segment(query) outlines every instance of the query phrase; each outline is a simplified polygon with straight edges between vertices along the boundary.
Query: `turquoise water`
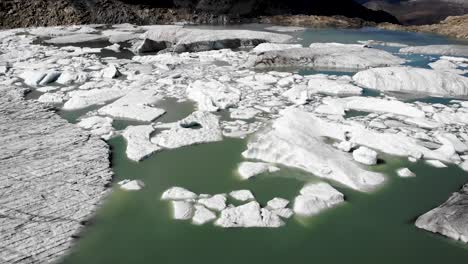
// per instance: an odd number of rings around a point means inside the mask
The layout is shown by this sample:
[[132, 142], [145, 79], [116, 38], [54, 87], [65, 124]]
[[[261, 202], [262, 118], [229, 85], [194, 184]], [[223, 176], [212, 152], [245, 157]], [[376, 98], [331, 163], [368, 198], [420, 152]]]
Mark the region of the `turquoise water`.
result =
[[[185, 221], [176, 221], [171, 218], [170, 204], [159, 199], [163, 191], [173, 186], [185, 187], [197, 193], [224, 193], [239, 189], [250, 189], [262, 205], [275, 196], [293, 200], [305, 182], [319, 181], [315, 176], [299, 170], [282, 167], [279, 172], [264, 175], [245, 181], [240, 180], [236, 173], [237, 165], [242, 161], [241, 154], [246, 148], [246, 140], [234, 139], [160, 152], [139, 163], [128, 160], [125, 154], [126, 143], [122, 137], [117, 137], [109, 141], [112, 151], [112, 165], [115, 175], [115, 182], [125, 179], [142, 179], [147, 186], [139, 192], [124, 192], [115, 187], [113, 191], [79, 240], [72, 253], [62, 260], [61, 264], [74, 264], [133, 263], [137, 264], [156, 263], [172, 264], [181, 263], [249, 263], [305, 263], [338, 264], [346, 263], [417, 264], [464, 263], [468, 258], [468, 246], [416, 228], [413, 223], [416, 217], [440, 204], [468, 181], [467, 173], [454, 166], [442, 169], [431, 168], [423, 163], [410, 163], [404, 159], [382, 156], [385, 162], [372, 168], [387, 175], [386, 185], [373, 193], [359, 193], [334, 182], [329, 182], [347, 196], [345, 204], [314, 217], [306, 218], [294, 217], [288, 220], [285, 226], [277, 229], [223, 229], [210, 224], [195, 226]], [[428, 35], [367, 29], [357, 30], [309, 30], [303, 33], [294, 33], [308, 43], [313, 41], [353, 43], [358, 40], [372, 39], [417, 44], [452, 43], [449, 39]], [[170, 122], [183, 118], [193, 110], [193, 104], [186, 102], [180, 103], [169, 99], [160, 105], [169, 112], [157, 121]], [[406, 166], [418, 175], [414, 178], [404, 179], [396, 176], [395, 169]], [[72, 122], [91, 108], [78, 112], [60, 112], [65, 117]], [[122, 120], [113, 123], [118, 128], [123, 130], [129, 123]], [[302, 74], [321, 72], [309, 69], [295, 69]], [[367, 96], [374, 96], [377, 91], [365, 90]]]

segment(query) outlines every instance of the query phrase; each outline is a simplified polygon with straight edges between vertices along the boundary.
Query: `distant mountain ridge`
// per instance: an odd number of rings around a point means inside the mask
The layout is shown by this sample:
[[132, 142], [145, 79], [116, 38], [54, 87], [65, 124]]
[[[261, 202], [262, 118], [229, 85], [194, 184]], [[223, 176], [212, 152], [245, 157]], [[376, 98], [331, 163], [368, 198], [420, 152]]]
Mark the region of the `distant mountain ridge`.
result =
[[468, 0], [354, 0], [370, 9], [386, 11], [398, 18], [398, 20], [404, 24], [411, 25], [431, 24], [440, 22], [449, 16], [458, 16], [468, 14]]

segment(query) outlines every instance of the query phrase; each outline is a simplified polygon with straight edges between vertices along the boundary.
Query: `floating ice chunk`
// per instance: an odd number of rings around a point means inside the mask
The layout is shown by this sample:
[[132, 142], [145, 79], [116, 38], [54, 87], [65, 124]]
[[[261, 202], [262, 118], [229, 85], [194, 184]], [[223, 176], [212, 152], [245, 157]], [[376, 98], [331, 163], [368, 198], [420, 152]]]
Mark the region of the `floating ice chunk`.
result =
[[351, 84], [351, 80], [345, 79], [332, 79], [329, 77], [321, 75], [315, 75], [310, 77], [309, 75], [308, 88], [315, 92], [320, 93], [335, 95], [358, 95], [362, 94], [363, 89], [355, 85]]
[[305, 27], [287, 26], [273, 26], [265, 28], [267, 30], [281, 32], [292, 32], [305, 31], [306, 29]]
[[454, 113], [444, 112], [434, 113], [433, 118], [434, 120], [443, 124], [468, 124], [468, 113], [466, 112], [458, 112]]
[[402, 53], [406, 53], [425, 54], [440, 55], [463, 56], [468, 56], [468, 47], [465, 45], [428, 45], [426, 46], [417, 46], [407, 47], [400, 49], [401, 54]]
[[234, 119], [243, 119], [245, 120], [254, 118], [257, 114], [261, 113], [262, 112], [258, 110], [253, 108], [246, 108], [244, 109], [233, 109], [230, 114], [231, 118]]
[[294, 48], [302, 48], [304, 47], [300, 44], [287, 44], [269, 43], [262, 43], [258, 45], [252, 50], [255, 53], [259, 54], [263, 52], [277, 50], [282, 50]]
[[448, 167], [445, 164], [438, 160], [426, 160], [425, 162], [430, 165], [437, 168], [443, 168]]
[[206, 208], [202, 205], [195, 205], [195, 212], [192, 219], [192, 223], [196, 225], [202, 225], [215, 219], [216, 219], [216, 214]]
[[277, 84], [278, 86], [283, 87], [288, 87], [295, 83], [293, 82], [295, 81], [293, 77], [285, 77], [281, 79], [280, 79]]
[[459, 153], [463, 153], [468, 151], [468, 145], [460, 140], [455, 134], [448, 133], [445, 133], [441, 134], [436, 136], [436, 137], [440, 142], [447, 141], [446, 144], [450, 144], [454, 147], [455, 151]]
[[370, 112], [391, 113], [411, 117], [421, 118], [425, 117], [425, 113], [414, 106], [410, 104], [394, 100], [389, 100], [377, 98], [365, 97], [349, 97], [345, 98], [327, 98], [322, 101], [326, 104], [336, 107], [341, 107], [344, 109]]
[[323, 182], [321, 183], [307, 184], [300, 190], [300, 195], [295, 198], [294, 205], [293, 209], [296, 214], [305, 216], [309, 216], [317, 214], [325, 209], [334, 207], [339, 204], [344, 202], [344, 195], [338, 191], [328, 184]]
[[237, 190], [229, 193], [230, 196], [235, 199], [240, 201], [244, 201], [256, 199], [250, 190]]
[[47, 74], [46, 72], [40, 71], [26, 71], [21, 74], [20, 75], [19, 77], [23, 79], [25, 84], [32, 86], [38, 86], [41, 81]]
[[345, 95], [358, 95], [362, 93], [362, 88], [359, 87], [352, 84], [350, 80], [342, 79], [333, 79], [329, 77], [321, 75], [307, 76], [309, 77], [308, 85], [292, 85], [292, 88], [281, 94], [285, 97], [290, 101], [296, 104], [304, 104], [307, 100], [312, 99], [314, 95], [318, 93], [336, 95], [344, 96]]
[[416, 174], [412, 172], [412, 171], [407, 168], [401, 168], [397, 170], [397, 175], [404, 178], [413, 177], [417, 176], [416, 175]]
[[71, 34], [73, 35], [69, 35], [57, 37], [47, 40], [45, 40], [46, 43], [55, 44], [66, 44], [79, 43], [95, 41], [102, 41], [107, 39], [107, 37], [102, 35], [94, 34]]
[[220, 141], [222, 140], [222, 132], [219, 123], [218, 117], [208, 112], [197, 111], [180, 121], [174, 123], [162, 125], [156, 128], [169, 128], [164, 130], [152, 137], [151, 141], [160, 146], [167, 148], [177, 148], [190, 145], [197, 144]]
[[254, 46], [264, 42], [276, 42], [283, 43], [289, 41], [292, 37], [288, 35], [265, 32], [245, 30], [209, 30], [184, 28], [176, 26], [155, 26], [144, 34], [143, 38], [148, 41], [152, 41], [152, 45], [157, 49], [151, 50], [156, 52], [163, 49], [170, 48], [176, 52], [192, 52], [205, 51], [215, 49], [236, 48]]
[[255, 81], [261, 83], [261, 84], [270, 85], [275, 84], [279, 81], [278, 80], [277, 78], [273, 76], [268, 74], [261, 73], [259, 74], [255, 74], [254, 77]]
[[110, 78], [110, 79], [119, 77], [121, 74], [115, 65], [109, 65], [108, 67], [102, 70], [102, 76], [105, 78]]
[[224, 194], [217, 194], [210, 197], [204, 198], [200, 198], [198, 201], [198, 203], [203, 205], [208, 208], [214, 210], [219, 211], [223, 210], [226, 206], [226, 195]]
[[83, 83], [87, 81], [88, 79], [88, 74], [85, 72], [78, 72], [64, 71], [59, 77], [56, 81], [56, 83], [67, 85], [74, 83]]
[[467, 206], [466, 206], [468, 190], [468, 185], [464, 185], [461, 190], [452, 194], [448, 200], [441, 205], [435, 208], [421, 216], [416, 220], [415, 225], [420, 228], [436, 233], [439, 233], [453, 239], [468, 243], [468, 233], [466, 220], [468, 215]]
[[459, 68], [461, 65], [455, 62], [449, 60], [443, 59], [441, 59], [437, 61], [432, 63], [429, 63], [429, 65], [432, 69], [440, 71], [451, 72], [457, 74], [463, 74], [468, 73], [468, 70], [459, 69]]
[[37, 100], [40, 102], [47, 103], [58, 104], [63, 103], [65, 95], [62, 93], [44, 93], [46, 94], [42, 94]]
[[193, 205], [191, 202], [181, 201], [170, 201], [172, 202], [173, 212], [173, 218], [177, 220], [187, 220], [192, 218], [195, 210]]
[[356, 144], [353, 143], [348, 141], [342, 141], [339, 143], [334, 144], [334, 146], [338, 149], [339, 149], [345, 152], [350, 152], [355, 146], [356, 148]]
[[150, 122], [156, 119], [165, 113], [165, 110], [158, 108], [150, 106], [155, 103], [162, 98], [156, 93], [150, 90], [133, 90], [121, 98], [114, 102], [100, 109], [99, 108], [99, 113], [119, 118], [132, 119], [141, 121]]
[[393, 66], [402, 64], [406, 61], [390, 53], [382, 50], [363, 47], [362, 45], [331, 43], [312, 43], [309, 48], [298, 48], [282, 50], [269, 51], [259, 54], [253, 63], [253, 66], [258, 67], [285, 66], [305, 66], [310, 67], [348, 69], [352, 70], [359, 69], [365, 69], [373, 67]]
[[150, 140], [150, 136], [154, 129], [151, 125], [145, 125], [141, 126], [130, 126], [126, 128], [122, 134], [127, 142], [126, 154], [128, 158], [135, 161], [139, 161], [162, 149], [159, 145], [153, 144]]
[[180, 187], [171, 187], [162, 194], [161, 199], [164, 200], [189, 200], [196, 199], [198, 195], [184, 188]]
[[238, 172], [240, 176], [244, 179], [248, 179], [257, 175], [267, 172], [274, 172], [279, 170], [278, 168], [271, 165], [267, 163], [259, 162], [243, 162], [239, 165], [238, 170]]
[[353, 77], [357, 84], [365, 87], [384, 91], [388, 91], [422, 93], [447, 96], [464, 96], [468, 95], [468, 78], [454, 73], [438, 71], [428, 69], [408, 67], [388, 67], [384, 68], [376, 68], [363, 71], [357, 73]]
[[357, 41], [357, 42], [366, 46], [370, 46], [370, 47], [374, 46], [378, 46], [395, 47], [405, 47], [409, 46], [407, 44], [391, 42], [386, 42], [374, 40], [367, 40], [365, 41]]
[[187, 97], [192, 100], [196, 102], [199, 110], [203, 111], [207, 111], [214, 112], [220, 109], [225, 109], [231, 107], [236, 106], [240, 99], [240, 91], [232, 88], [228, 85], [214, 80], [206, 82], [207, 81], [196, 80], [195, 82], [191, 83], [187, 89]]
[[92, 116], [92, 117], [85, 118], [80, 121], [77, 125], [87, 130], [90, 130], [91, 133], [100, 137], [106, 140], [110, 139], [114, 134], [114, 130], [112, 126], [113, 119], [112, 121], [112, 119], [108, 117]]
[[268, 210], [260, 207], [257, 201], [253, 201], [246, 204], [240, 206], [234, 207], [229, 207], [223, 210], [219, 218], [215, 221], [215, 225], [223, 227], [279, 227], [285, 224], [277, 215], [272, 213]]
[[279, 208], [281, 209], [277, 209], [271, 210], [271, 212], [283, 218], [287, 218], [285, 219], [292, 217], [294, 215], [294, 211], [292, 209], [288, 208]]
[[74, 110], [88, 107], [94, 105], [102, 104], [104, 103], [123, 96], [125, 94], [122, 90], [115, 88], [103, 88], [105, 89], [82, 90], [69, 92], [70, 99], [66, 102], [63, 107], [64, 110]]
[[357, 149], [353, 151], [353, 156], [354, 160], [366, 165], [373, 165], [377, 164], [377, 152], [366, 147], [365, 147], [362, 146]]
[[314, 174], [320, 177], [331, 179], [342, 183], [356, 190], [367, 191], [371, 190], [383, 183], [384, 179], [383, 175], [379, 173], [367, 171], [363, 168], [354, 162], [349, 154], [341, 152], [325, 142], [324, 136], [340, 140], [344, 140], [346, 130], [342, 130], [338, 124], [327, 123], [321, 120], [314, 115], [297, 109], [290, 109], [282, 112], [282, 117], [275, 120], [270, 131], [266, 131], [252, 139], [248, 144], [248, 148], [242, 155], [247, 158], [258, 159], [273, 163], [279, 163], [288, 166], [299, 168]]
[[56, 71], [49, 71], [42, 79], [39, 84], [42, 85], [46, 85], [50, 83], [54, 82], [60, 77], [61, 73], [62, 72]]
[[281, 209], [286, 208], [286, 207], [289, 203], [289, 201], [283, 198], [276, 197], [267, 202], [267, 204], [266, 209], [273, 210], [277, 209]]
[[139, 180], [129, 180], [128, 179], [118, 182], [118, 184], [120, 187], [120, 189], [127, 191], [136, 191], [140, 190], [145, 187], [145, 185], [143, 181]]
[[113, 51], [117, 53], [121, 51], [120, 49], [120, 45], [116, 43], [115, 44], [102, 48], [104, 49]]

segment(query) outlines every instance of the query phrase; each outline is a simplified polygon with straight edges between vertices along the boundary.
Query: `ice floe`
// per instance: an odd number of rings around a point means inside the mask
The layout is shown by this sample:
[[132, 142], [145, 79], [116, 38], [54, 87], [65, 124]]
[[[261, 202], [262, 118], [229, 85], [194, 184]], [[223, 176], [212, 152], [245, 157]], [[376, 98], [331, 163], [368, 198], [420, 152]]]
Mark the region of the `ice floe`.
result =
[[309, 67], [337, 69], [343, 69], [354, 70], [365, 69], [375, 67], [393, 66], [401, 64], [406, 61], [388, 52], [381, 50], [363, 47], [362, 45], [331, 43], [312, 43], [309, 48], [298, 48], [265, 52], [259, 55], [254, 61], [253, 66], [258, 67], [284, 66]]
[[270, 131], [259, 135], [248, 143], [248, 149], [243, 153], [243, 157], [263, 160], [269, 162], [282, 164], [287, 166], [300, 168], [321, 177], [334, 180], [342, 183], [352, 188], [363, 191], [370, 190], [383, 183], [384, 179], [383, 175], [378, 173], [367, 171], [359, 166], [352, 160], [351, 156], [336, 149], [324, 141], [323, 136], [333, 137], [333, 133], [343, 133], [335, 136], [345, 139], [345, 135], [344, 131], [333, 131], [332, 125], [326, 128], [322, 126], [321, 122], [312, 114], [296, 110], [283, 111], [283, 116], [275, 120]]
[[305, 216], [309, 216], [317, 214], [322, 211], [326, 209], [334, 207], [344, 202], [344, 195], [338, 191], [328, 184], [322, 182], [320, 183], [311, 183], [306, 185], [300, 190], [300, 194], [295, 198], [294, 205], [293, 209], [296, 214]]
[[426, 54], [439, 55], [462, 56], [468, 56], [468, 46], [464, 45], [428, 45], [426, 46], [415, 46], [405, 47], [401, 49], [400, 50], [401, 53], [405, 53]]
[[416, 175], [416, 174], [407, 168], [399, 168], [401, 169], [397, 169], [397, 172], [396, 170], [398, 176], [404, 178], [415, 177]]
[[152, 106], [152, 105], [157, 103], [162, 98], [156, 92], [149, 90], [138, 90], [138, 89], [127, 93], [126, 95], [112, 103], [107, 105], [100, 109], [99, 108], [99, 113], [112, 116], [117, 118], [138, 120], [141, 121], [150, 122], [156, 119], [165, 113], [166, 111], [162, 109]]
[[246, 201], [256, 199], [250, 190], [237, 190], [235, 191], [231, 191], [229, 194], [231, 197], [239, 201]]
[[140, 180], [129, 180], [128, 179], [118, 182], [120, 189], [127, 191], [137, 191], [143, 189], [145, 186], [144, 182]]
[[220, 217], [215, 221], [215, 225], [232, 228], [233, 227], [268, 227], [272, 228], [277, 227], [284, 225], [284, 223], [279, 216], [275, 214], [264, 208], [261, 208], [258, 202], [253, 201], [246, 204], [235, 207], [229, 207], [222, 211]]
[[367, 165], [373, 165], [377, 164], [377, 152], [366, 147], [360, 147], [352, 152], [354, 160], [360, 163]]
[[169, 124], [162, 124], [155, 127], [163, 130], [156, 134], [151, 138], [151, 142], [158, 145], [169, 149], [203, 143], [221, 141], [222, 139], [222, 133], [219, 124], [219, 118], [216, 116], [208, 112], [196, 111], [189, 116], [177, 122]]
[[447, 96], [468, 96], [468, 78], [454, 73], [420, 68], [408, 67], [386, 67], [384, 68], [375, 68], [359, 72], [352, 78], [360, 85], [369, 88], [385, 91], [394, 91], [403, 92], [422, 93]]
[[149, 156], [153, 153], [162, 149], [163, 148], [151, 142], [150, 139], [151, 134], [155, 129], [150, 125], [143, 125], [141, 126], [130, 126], [125, 129], [122, 134], [125, 139], [127, 143], [126, 154], [129, 159], [136, 161], [140, 161], [145, 158]]
[[248, 179], [257, 175], [267, 172], [274, 172], [279, 170], [278, 168], [267, 163], [259, 162], [243, 162], [239, 165], [238, 170], [238, 172], [242, 179]]
[[92, 116], [90, 117], [84, 118], [78, 123], [77, 124], [78, 126], [90, 131], [93, 134], [99, 136], [104, 139], [107, 140], [111, 138], [114, 134], [114, 129], [112, 126], [112, 122], [113, 122], [112, 118], [106, 117], [96, 116]]

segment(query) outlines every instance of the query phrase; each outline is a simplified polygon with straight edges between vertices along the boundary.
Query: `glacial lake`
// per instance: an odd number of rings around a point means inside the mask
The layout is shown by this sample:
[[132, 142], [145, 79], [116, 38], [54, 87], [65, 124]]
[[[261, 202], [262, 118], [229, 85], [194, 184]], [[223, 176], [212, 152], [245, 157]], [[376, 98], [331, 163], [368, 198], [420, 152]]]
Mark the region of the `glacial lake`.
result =
[[[124, 139], [119, 136], [108, 141], [112, 151], [111, 161], [115, 176], [114, 183], [127, 178], [144, 180], [145, 188], [137, 192], [124, 192], [116, 186], [86, 230], [81, 235], [72, 253], [63, 259], [62, 264], [93, 264], [116, 263], [135, 264], [158, 263], [170, 264], [181, 263], [224, 263], [293, 263], [297, 264], [308, 263], [332, 264], [353, 263], [385, 264], [406, 263], [417, 264], [464, 263], [468, 258], [468, 245], [416, 228], [413, 221], [420, 215], [439, 205], [468, 181], [468, 173], [455, 166], [441, 169], [430, 167], [422, 162], [412, 163], [400, 158], [383, 156], [386, 163], [374, 166], [373, 170], [385, 173], [387, 181], [383, 187], [372, 193], [360, 193], [333, 182], [329, 182], [345, 195], [346, 203], [310, 218], [291, 217], [283, 227], [274, 229], [260, 228], [245, 228], [225, 229], [209, 224], [196, 226], [187, 221], [173, 221], [170, 202], [160, 200], [161, 194], [171, 186], [181, 186], [197, 193], [218, 194], [240, 189], [248, 189], [253, 192], [258, 202], [263, 205], [274, 197], [281, 197], [293, 201], [304, 183], [320, 180], [313, 175], [299, 170], [282, 167], [278, 172], [264, 174], [246, 181], [240, 179], [236, 171], [238, 164], [243, 160], [241, 154], [246, 148], [247, 139], [225, 139], [221, 142], [193, 146], [159, 152], [139, 163], [128, 160], [125, 153], [126, 144]], [[424, 34], [386, 31], [372, 28], [351, 30], [323, 29], [292, 33], [304, 46], [314, 42], [355, 43], [359, 40], [376, 40], [417, 45], [460, 43], [462, 42], [438, 36]], [[156, 121], [169, 122], [178, 120], [190, 114], [194, 109], [192, 104], [168, 100], [165, 105], [168, 113]], [[412, 60], [409, 65], [423, 67], [439, 56], [410, 55], [405, 57]], [[394, 171], [402, 167], [407, 167], [417, 174], [416, 178], [399, 178]], [[62, 116], [72, 122], [92, 108], [77, 112], [58, 111]], [[242, 25], [227, 28], [262, 29], [265, 25]], [[319, 72], [332, 73], [307, 69], [294, 69], [301, 74], [310, 74]], [[114, 122], [115, 127], [121, 130], [132, 122]], [[382, 48], [394, 52], [399, 49], [389, 47]], [[369, 96], [374, 96], [377, 92], [368, 90]]]

